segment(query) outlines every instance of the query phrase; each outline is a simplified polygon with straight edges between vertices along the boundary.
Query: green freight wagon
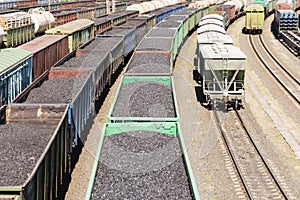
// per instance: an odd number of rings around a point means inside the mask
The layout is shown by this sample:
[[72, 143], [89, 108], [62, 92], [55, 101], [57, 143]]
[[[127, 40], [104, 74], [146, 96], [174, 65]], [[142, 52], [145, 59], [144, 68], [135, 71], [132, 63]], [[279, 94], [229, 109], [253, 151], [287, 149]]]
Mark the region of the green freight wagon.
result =
[[87, 19], [78, 19], [73, 21], [59, 26], [48, 30], [44, 33], [54, 35], [68, 35], [69, 51], [70, 52], [74, 51], [76, 49], [83, 44], [87, 43], [88, 42], [92, 39], [94, 38], [94, 21]]
[[118, 123], [119, 122], [179, 122], [179, 115], [175, 92], [174, 87], [173, 80], [171, 76], [124, 76], [121, 81], [119, 86], [113, 103], [109, 113], [109, 118], [110, 122]]
[[261, 5], [264, 9], [264, 13], [268, 14], [269, 10], [269, 1], [267, 0], [253, 0], [253, 4], [257, 4]]
[[172, 16], [187, 16], [188, 18], [188, 25], [189, 23], [188, 28], [189, 32], [193, 30], [197, 24], [195, 24], [196, 20], [195, 19], [195, 11], [186, 9], [184, 9], [180, 10], [180, 11], [173, 14]]
[[[181, 26], [182, 32], [182, 42], [184, 42], [188, 35], [189, 31], [189, 20], [187, 15], [179, 16], [175, 16], [171, 15], [171, 16], [167, 18], [169, 19], [162, 21], [168, 23], [171, 23], [167, 21], [174, 21], [181, 22], [182, 24], [182, 28]], [[160, 26], [160, 24], [156, 25], [159, 26]]]
[[172, 51], [173, 61], [175, 60], [177, 55], [178, 55], [182, 42], [182, 32], [180, 32], [181, 23], [178, 23], [178, 27], [171, 28], [163, 27], [155, 27], [150, 30], [145, 37], [146, 38], [168, 38], [173, 38], [173, 47]]
[[31, 18], [29, 14], [25, 12], [12, 12], [14, 13], [3, 14], [5, 15], [0, 15], [0, 25], [3, 29], [4, 32], [3, 43], [1, 46], [8, 47], [15, 47], [19, 45], [27, 42], [33, 39], [34, 37], [34, 23], [32, 23]]
[[[154, 199], [189, 199], [200, 200], [199, 194], [186, 148], [180, 127], [178, 123], [168, 123], [127, 123], [105, 124], [98, 146], [86, 195], [86, 200], [97, 199], [101, 196], [107, 199], [147, 199], [151, 197]], [[120, 142], [114, 142], [121, 138]]]
[[19, 27], [6, 30], [4, 30], [5, 35], [3, 39], [3, 46], [6, 47], [15, 47], [19, 45], [23, 44], [33, 39], [34, 37], [34, 24], [30, 24], [28, 25], [27, 25]]

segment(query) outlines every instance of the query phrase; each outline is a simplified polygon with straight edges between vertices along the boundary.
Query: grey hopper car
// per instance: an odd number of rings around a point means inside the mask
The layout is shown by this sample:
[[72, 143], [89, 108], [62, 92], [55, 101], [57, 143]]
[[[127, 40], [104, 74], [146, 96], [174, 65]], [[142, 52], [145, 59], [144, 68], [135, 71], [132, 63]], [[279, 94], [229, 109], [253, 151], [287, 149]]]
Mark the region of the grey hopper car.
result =
[[220, 103], [224, 103], [226, 109], [230, 107], [237, 109], [242, 106], [242, 102], [244, 98], [245, 91], [244, 87], [245, 71], [246, 56], [238, 47], [230, 45], [218, 44], [212, 44], [210, 45], [203, 45], [199, 47], [198, 58], [199, 61], [198, 66], [198, 72], [202, 75], [203, 79], [202, 86], [203, 92], [206, 97], [207, 102], [214, 108]]

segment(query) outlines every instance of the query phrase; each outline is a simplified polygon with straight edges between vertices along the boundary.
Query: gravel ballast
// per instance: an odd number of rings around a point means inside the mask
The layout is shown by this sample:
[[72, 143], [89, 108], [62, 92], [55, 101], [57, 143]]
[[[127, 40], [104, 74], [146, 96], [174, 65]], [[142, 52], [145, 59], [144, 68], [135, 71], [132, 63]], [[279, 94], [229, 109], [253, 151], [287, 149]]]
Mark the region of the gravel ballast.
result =
[[147, 81], [138, 81], [131, 83], [122, 85], [112, 114], [113, 117], [150, 117], [169, 118], [175, 118], [175, 107], [172, 92], [171, 86], [161, 84], [157, 82]]
[[74, 99], [81, 88], [83, 86], [85, 79], [77, 77], [66, 77], [64, 78], [53, 78], [55, 79], [45, 81], [41, 86], [32, 90], [26, 100], [26, 103], [71, 103], [73, 99]]
[[192, 199], [188, 181], [187, 173], [186, 173], [178, 139], [174, 136], [150, 131], [130, 131], [106, 137], [104, 140], [101, 156], [93, 188], [92, 199], [182, 199]]
[[14, 123], [8, 123], [10, 124], [0, 125], [0, 139], [1, 143], [0, 154], [0, 186], [19, 186], [23, 184], [28, 178], [50, 139], [54, 130], [54, 127], [43, 127], [39, 125], [35, 125]]
[[128, 66], [126, 73], [130, 74], [131, 73], [158, 73], [156, 74], [163, 73], [171, 73], [171, 66], [170, 55], [165, 54], [161, 53], [152, 53], [149, 52], [145, 53], [140, 53], [136, 54], [133, 56], [131, 61]]

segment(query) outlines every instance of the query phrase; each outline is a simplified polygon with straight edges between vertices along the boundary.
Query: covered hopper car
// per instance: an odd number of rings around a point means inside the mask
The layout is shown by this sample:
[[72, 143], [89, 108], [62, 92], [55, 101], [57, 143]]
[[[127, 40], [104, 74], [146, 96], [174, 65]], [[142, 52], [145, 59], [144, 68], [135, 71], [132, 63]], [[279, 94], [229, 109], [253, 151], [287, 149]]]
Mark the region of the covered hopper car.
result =
[[199, 68], [200, 74], [202, 74], [203, 80], [202, 84], [203, 92], [206, 97], [207, 102], [215, 109], [219, 103], [224, 104], [226, 109], [232, 107], [235, 109], [239, 109], [242, 105], [245, 93], [244, 82], [245, 74], [245, 70], [246, 56], [238, 47], [230, 45], [222, 45], [212, 44], [210, 45], [203, 45], [199, 47], [199, 61], [200, 59]]
[[264, 26], [264, 19], [265, 15], [263, 6], [259, 4], [252, 4], [247, 7], [246, 12], [245, 26], [243, 30], [244, 33], [257, 33], [261, 34]]
[[[197, 62], [198, 60], [197, 69], [200, 76], [198, 81], [201, 85], [208, 106], [213, 109], [218, 108], [223, 105], [225, 109], [233, 108], [234, 109], [242, 108], [245, 91], [244, 84], [246, 55], [237, 47], [233, 45], [233, 40], [227, 35], [223, 27], [216, 25], [211, 25], [209, 20], [206, 19], [207, 25], [205, 24], [198, 28], [197, 32], [198, 36], [197, 40]], [[205, 18], [209, 18], [208, 14]], [[206, 30], [202, 30], [204, 26]], [[218, 26], [218, 32], [216, 29]]]

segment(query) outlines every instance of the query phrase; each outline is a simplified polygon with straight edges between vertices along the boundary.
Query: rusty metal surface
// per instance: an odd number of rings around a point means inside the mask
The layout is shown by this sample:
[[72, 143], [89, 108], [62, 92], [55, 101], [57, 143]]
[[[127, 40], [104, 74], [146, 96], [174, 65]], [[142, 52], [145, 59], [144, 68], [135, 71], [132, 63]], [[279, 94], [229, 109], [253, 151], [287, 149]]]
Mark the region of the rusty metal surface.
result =
[[21, 46], [19, 47], [21, 48], [29, 51], [33, 53], [33, 80], [37, 79], [37, 78], [47, 70], [49, 70], [53, 65], [64, 57], [69, 53], [68, 46], [68, 37], [65, 35], [44, 35], [28, 43]]
[[19, 47], [19, 48], [24, 49], [33, 53], [39, 52], [40, 51], [44, 49], [53, 44], [58, 42], [64, 38], [67, 38], [67, 35], [44, 35], [42, 36], [37, 38], [20, 46]]
[[14, 122], [23, 123], [34, 123], [41, 124], [39, 123], [47, 124], [51, 124], [58, 123], [61, 119], [66, 109], [67, 105], [59, 104], [52, 105], [40, 104], [11, 104], [6, 107], [6, 123]]

